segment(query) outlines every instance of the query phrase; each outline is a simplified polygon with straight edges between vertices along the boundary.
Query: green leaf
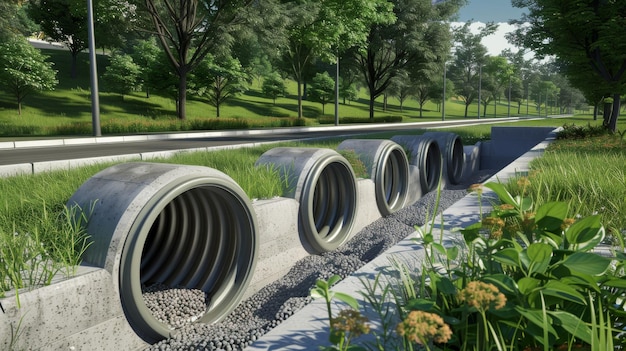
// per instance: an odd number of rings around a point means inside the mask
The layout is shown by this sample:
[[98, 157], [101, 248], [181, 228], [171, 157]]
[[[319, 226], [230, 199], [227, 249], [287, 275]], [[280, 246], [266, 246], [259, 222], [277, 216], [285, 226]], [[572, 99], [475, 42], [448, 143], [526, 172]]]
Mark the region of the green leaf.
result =
[[581, 294], [573, 287], [555, 280], [550, 280], [543, 286], [542, 290], [545, 295], [553, 296], [556, 297], [573, 302], [584, 305], [586, 305], [586, 300], [582, 294]]
[[534, 324], [540, 328], [546, 328], [549, 333], [558, 338], [558, 336], [555, 330], [552, 325], [552, 318], [548, 317], [547, 323], [544, 323], [543, 317], [544, 318], [542, 310], [534, 310], [526, 309], [520, 306], [516, 306], [515, 309], [524, 317], [531, 323]]
[[549, 311], [547, 312], [557, 320], [559, 325], [569, 333], [575, 337], [583, 341], [588, 344], [591, 344], [591, 331], [589, 327], [581, 319], [574, 315], [566, 311]]
[[538, 228], [543, 231], [545, 230], [553, 232], [559, 231], [562, 224], [568, 213], [568, 205], [563, 202], [548, 202], [538, 208], [535, 217], [535, 222]]
[[334, 298], [347, 304], [352, 308], [356, 310], [358, 310], [359, 306], [358, 302], [355, 298], [348, 294], [340, 292], [334, 292]]
[[507, 275], [503, 274], [492, 274], [494, 275], [489, 275], [482, 278], [482, 281], [496, 285], [501, 292], [506, 293], [515, 294], [517, 290], [516, 284], [515, 280]]
[[512, 248], [507, 248], [500, 250], [496, 251], [492, 256], [497, 262], [507, 265], [516, 267], [520, 267], [520, 253], [516, 249]]
[[522, 277], [518, 282], [518, 288], [521, 293], [525, 295], [529, 295], [532, 292], [539, 286], [540, 282], [538, 279], [527, 277]]
[[568, 243], [573, 246], [572, 248], [579, 251], [587, 251], [592, 249], [600, 243], [604, 239], [605, 233], [604, 229], [601, 223], [600, 217], [597, 215], [586, 217], [576, 222], [569, 227], [565, 234]]
[[458, 256], [459, 252], [459, 247], [457, 246], [453, 246], [448, 248], [447, 247], [446, 256], [448, 260], [456, 260]]
[[338, 275], [332, 275], [328, 280], [328, 287], [330, 287], [334, 285], [336, 283], [341, 280], [341, 277]]
[[428, 299], [410, 299], [405, 307], [409, 310], [419, 310], [429, 312], [433, 311], [433, 307], [437, 306], [436, 305], [436, 301]]
[[512, 205], [516, 207], [517, 208], [519, 207], [517, 202], [512, 196], [506, 189], [504, 185], [500, 183], [499, 183], [490, 182], [483, 185], [495, 192], [498, 197], [503, 203]]
[[312, 289], [310, 293], [312, 298], [317, 299], [321, 298], [325, 298], [325, 295], [323, 290], [321, 289], [316, 288]]
[[617, 278], [611, 279], [603, 283], [602, 282], [602, 286], [611, 287], [621, 289], [626, 289], [626, 278], [622, 277], [621, 278]]
[[[528, 260], [528, 274], [537, 273], [544, 274], [549, 266], [553, 251], [551, 246], [547, 244], [543, 243], [534, 243], [529, 246], [525, 252], [527, 256]], [[524, 252], [520, 253], [520, 257], [524, 262]]]
[[482, 227], [482, 223], [481, 222], [477, 222], [465, 228], [460, 230], [464, 238], [466, 244], [470, 244], [471, 243], [475, 240], [480, 237], [479, 232]]
[[607, 257], [604, 257], [594, 253], [582, 252], [578, 252], [566, 257], [562, 264], [573, 272], [579, 272], [591, 275], [600, 275], [606, 272], [611, 263], [611, 259]]

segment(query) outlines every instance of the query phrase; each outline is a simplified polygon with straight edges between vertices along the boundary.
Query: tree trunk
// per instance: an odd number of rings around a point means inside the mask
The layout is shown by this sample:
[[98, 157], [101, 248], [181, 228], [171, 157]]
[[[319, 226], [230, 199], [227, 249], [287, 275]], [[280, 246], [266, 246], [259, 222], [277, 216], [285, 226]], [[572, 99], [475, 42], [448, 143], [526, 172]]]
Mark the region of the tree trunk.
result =
[[610, 130], [614, 133], [617, 132], [617, 122], [620, 112], [620, 107], [621, 97], [619, 93], [615, 93], [613, 97], [612, 111], [609, 122], [608, 126]]
[[297, 80], [297, 85], [298, 105], [298, 109], [297, 114], [298, 112], [298, 118], [302, 118], [303, 117], [302, 100], [302, 85], [300, 80]]
[[466, 102], [465, 107], [464, 114], [464, 118], [467, 118], [468, 114], [468, 108], [469, 106]]
[[178, 99], [178, 120], [186, 120], [186, 98], [187, 80], [187, 76], [186, 72], [180, 72], [179, 76]]
[[71, 63], [71, 78], [74, 79], [77, 77], [77, 60], [78, 52], [76, 52], [72, 51], [71, 54], [72, 58]]
[[374, 113], [375, 101], [375, 97], [373, 93], [372, 94], [372, 90], [370, 87], [370, 92], [369, 111], [369, 116], [370, 122], [373, 122], [374, 120]]

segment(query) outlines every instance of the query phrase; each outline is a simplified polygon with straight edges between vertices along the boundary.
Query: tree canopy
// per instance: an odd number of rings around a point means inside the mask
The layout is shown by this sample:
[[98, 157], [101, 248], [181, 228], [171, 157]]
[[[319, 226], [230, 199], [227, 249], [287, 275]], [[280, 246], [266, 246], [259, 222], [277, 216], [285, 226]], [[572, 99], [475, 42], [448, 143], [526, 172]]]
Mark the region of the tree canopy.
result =
[[[566, 69], [567, 74], [574, 78], [572, 82], [583, 91], [591, 89], [596, 90], [598, 86], [602, 87], [604, 96], [613, 98], [613, 111], [606, 126], [615, 132], [620, 109], [620, 96], [626, 92], [626, 21], [626, 2], [610, 0], [572, 0], [568, 1], [554, 0], [511, 0], [514, 7], [528, 8], [528, 13], [521, 20], [513, 38], [518, 44], [533, 50], [540, 56], [551, 55], [557, 56], [562, 65], [577, 68], [575, 69]], [[594, 84], [582, 84], [581, 76], [593, 79]]]

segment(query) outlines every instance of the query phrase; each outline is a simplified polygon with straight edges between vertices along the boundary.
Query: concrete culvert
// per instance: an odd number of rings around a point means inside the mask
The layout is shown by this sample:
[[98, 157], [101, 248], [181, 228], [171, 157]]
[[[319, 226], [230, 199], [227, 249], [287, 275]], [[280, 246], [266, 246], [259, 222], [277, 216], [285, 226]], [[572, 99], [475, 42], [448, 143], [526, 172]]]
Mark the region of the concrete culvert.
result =
[[409, 150], [410, 154], [409, 160], [409, 164], [417, 167], [418, 171], [421, 194], [425, 194], [436, 189], [439, 183], [442, 169], [442, 157], [440, 149], [436, 141], [431, 137], [420, 135], [399, 135], [392, 137], [392, 140], [402, 146]]
[[465, 161], [465, 156], [463, 144], [461, 139], [457, 134], [448, 132], [427, 132], [422, 135], [433, 138], [437, 142], [443, 156], [443, 174], [447, 182], [453, 185], [460, 184], [463, 176], [463, 172]]
[[[171, 289], [179, 295], [186, 290], [194, 292], [186, 295], [192, 299], [205, 299], [205, 305], [186, 318], [188, 322], [197, 321], [212, 323], [226, 316], [238, 304], [254, 270], [258, 244], [256, 221], [250, 201], [239, 185], [222, 172], [206, 167], [150, 163], [125, 163], [108, 168], [92, 177], [80, 187], [69, 201], [68, 205], [78, 204], [84, 209], [94, 206], [87, 228], [93, 242], [83, 257], [83, 264], [102, 267], [111, 273], [127, 320], [139, 336], [148, 342], [154, 342], [170, 336], [174, 327], [180, 326], [180, 321], [172, 324], [148, 305], [143, 295], [146, 289]], [[162, 301], [163, 308], [176, 307], [177, 301]]]
[[312, 253], [319, 253], [334, 250], [342, 244], [349, 238], [356, 217], [357, 197], [356, 179], [352, 167], [346, 159], [334, 150], [317, 148], [298, 148], [278, 147], [265, 152], [256, 162], [256, 166], [269, 166], [279, 171], [283, 180], [288, 184], [288, 188], [284, 196], [292, 198], [299, 202], [299, 223], [301, 240], [305, 248]]
[[374, 182], [377, 206], [382, 216], [386, 216], [391, 214], [404, 207], [407, 197], [409, 186], [409, 178], [408, 159], [403, 148], [394, 142], [387, 140], [363, 139], [350, 139], [344, 141], [338, 146], [338, 150], [350, 150], [354, 151], [365, 165], [372, 181]]

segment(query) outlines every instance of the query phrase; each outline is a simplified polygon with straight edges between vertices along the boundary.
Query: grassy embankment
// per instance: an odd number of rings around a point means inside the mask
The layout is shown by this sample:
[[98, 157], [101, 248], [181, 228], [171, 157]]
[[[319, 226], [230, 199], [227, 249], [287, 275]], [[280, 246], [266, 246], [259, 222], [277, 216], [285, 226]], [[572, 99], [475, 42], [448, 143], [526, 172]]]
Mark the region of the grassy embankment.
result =
[[[53, 91], [33, 94], [24, 100], [22, 115], [18, 116], [16, 105], [12, 98], [4, 92], [0, 92], [0, 140], [11, 140], [18, 136], [53, 136], [90, 135], [92, 131], [88, 55], [79, 54], [77, 79], [70, 79], [70, 56], [68, 52], [57, 50], [44, 50], [58, 71], [59, 86]], [[148, 99], [143, 91], [124, 96], [107, 92], [106, 86], [100, 78], [100, 105], [102, 132], [108, 134], [173, 131], [181, 129], [207, 129], [213, 127], [206, 122], [215, 118], [215, 107], [208, 105], [206, 98], [189, 96], [187, 106], [188, 120], [183, 123], [175, 118], [175, 104], [173, 99], [153, 94]], [[275, 103], [261, 94], [260, 79], [254, 79], [250, 89], [245, 93], [225, 103], [221, 108], [221, 123], [233, 127], [243, 124], [253, 127], [294, 125], [297, 115], [296, 87], [294, 82], [287, 80], [287, 96], [277, 99]], [[400, 116], [406, 121], [441, 120], [440, 107], [430, 102], [425, 104], [422, 118], [416, 101], [412, 99], [406, 100], [402, 109], [397, 99], [390, 96], [387, 109], [383, 111], [382, 98], [377, 102], [375, 117]], [[339, 105], [339, 117], [368, 118], [368, 95], [362, 88], [358, 100]], [[321, 104], [304, 100], [303, 105], [304, 119], [307, 125], [317, 125], [320, 117], [332, 117], [334, 113], [333, 105], [327, 105], [323, 116]], [[450, 99], [446, 105], [446, 119], [463, 119], [464, 104], [457, 99]], [[508, 116], [508, 105], [503, 99], [497, 106], [497, 117]], [[99, 56], [98, 70], [100, 77], [106, 70], [108, 59], [104, 56]], [[469, 108], [468, 118], [477, 117], [477, 106], [474, 102]], [[487, 110], [487, 117], [493, 117], [493, 104]], [[530, 105], [529, 115], [537, 115], [535, 108]], [[516, 116], [518, 111], [514, 105], [511, 109], [511, 115]], [[520, 110], [521, 114], [526, 115], [526, 104]]]

